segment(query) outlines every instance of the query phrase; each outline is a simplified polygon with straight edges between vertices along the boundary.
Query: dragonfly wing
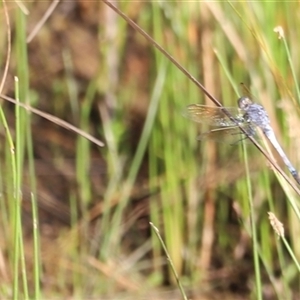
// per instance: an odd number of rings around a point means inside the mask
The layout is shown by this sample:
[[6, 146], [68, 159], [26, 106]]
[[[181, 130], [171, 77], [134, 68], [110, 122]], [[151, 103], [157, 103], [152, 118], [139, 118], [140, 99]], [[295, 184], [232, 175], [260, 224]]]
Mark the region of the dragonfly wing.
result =
[[[195, 122], [206, 124], [217, 127], [222, 127], [235, 126], [236, 123], [229, 119], [225, 114], [223, 109], [219, 107], [215, 107], [198, 104], [191, 104], [186, 107], [182, 113], [183, 116]], [[244, 122], [243, 116], [241, 112], [238, 108], [230, 107], [226, 107], [226, 110], [239, 122]]]
[[[219, 143], [236, 144], [243, 140], [247, 143], [251, 143], [249, 139], [247, 139], [247, 135], [246, 135], [242, 132], [238, 126], [230, 126], [232, 127], [228, 127], [214, 128], [208, 131], [201, 134], [196, 138], [199, 140], [212, 140]], [[248, 132], [251, 133], [252, 137], [254, 134], [255, 139], [257, 139], [257, 135], [251, 125], [245, 123], [241, 126]]]

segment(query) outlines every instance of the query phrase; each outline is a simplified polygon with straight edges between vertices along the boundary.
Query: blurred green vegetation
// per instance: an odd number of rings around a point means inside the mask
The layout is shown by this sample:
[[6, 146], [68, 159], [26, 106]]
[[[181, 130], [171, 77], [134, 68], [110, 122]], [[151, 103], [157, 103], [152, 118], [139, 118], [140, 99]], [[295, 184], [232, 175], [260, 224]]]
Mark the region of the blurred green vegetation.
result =
[[[22, 101], [65, 120], [105, 142], [105, 147], [99, 148], [86, 139], [26, 111], [3, 102], [4, 118], [1, 129], [1, 242], [0, 293], [3, 298], [78, 298], [124, 299], [128, 298], [159, 299], [180, 299], [179, 291], [170, 294], [177, 286], [161, 246], [149, 226], [150, 220], [159, 229], [184, 288], [190, 298], [259, 299], [290, 299], [299, 297], [299, 272], [297, 261], [300, 257], [299, 239], [298, 196], [280, 176], [276, 176], [261, 153], [252, 144], [246, 148], [207, 141], [197, 142], [197, 134], [208, 129], [182, 117], [181, 112], [187, 104], [198, 103], [213, 105], [194, 84], [138, 33], [101, 1], [61, 2], [31, 41], [26, 44], [26, 39], [49, 8], [50, 2], [25, 3], [31, 14], [27, 15], [14, 2], [7, 3], [12, 33], [12, 49], [9, 73], [2, 93], [18, 97]], [[300, 147], [298, 105], [300, 100], [297, 96], [299, 71], [299, 5], [295, 2], [156, 2], [117, 2], [118, 8], [138, 24], [226, 106], [236, 107], [240, 81], [248, 85], [256, 101], [266, 108], [279, 141], [295, 166], [300, 166]], [[1, 62], [4, 68], [7, 52], [7, 24], [2, 6], [1, 21]], [[268, 211], [273, 212], [284, 225], [286, 239], [278, 239], [268, 220]], [[286, 39], [279, 39], [273, 28], [281, 25]], [[14, 84], [13, 75], [19, 78], [18, 86]], [[9, 139], [9, 133], [13, 138], [14, 152]], [[278, 157], [278, 164], [286, 169]]]

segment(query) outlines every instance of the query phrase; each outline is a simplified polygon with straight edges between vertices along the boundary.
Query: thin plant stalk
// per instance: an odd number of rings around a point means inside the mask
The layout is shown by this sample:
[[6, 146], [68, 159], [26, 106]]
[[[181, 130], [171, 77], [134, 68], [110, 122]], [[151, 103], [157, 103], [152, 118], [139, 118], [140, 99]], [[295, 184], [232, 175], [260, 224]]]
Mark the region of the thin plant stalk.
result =
[[170, 266], [175, 278], [181, 293], [184, 300], [188, 300], [187, 296], [186, 296], [185, 292], [178, 275], [176, 271], [176, 269], [170, 256], [166, 246], [161, 236], [157, 227], [151, 222], [149, 223], [157, 237], [158, 238], [165, 253]]
[[246, 147], [244, 141], [242, 141], [243, 152], [244, 160], [245, 167], [247, 176], [246, 177], [247, 190], [250, 215], [251, 229], [253, 246], [253, 250], [254, 268], [255, 272], [256, 292], [256, 299], [262, 300], [262, 289], [260, 271], [259, 257], [258, 244], [256, 231], [255, 216], [254, 206], [252, 196], [252, 189], [250, 177], [249, 167]]
[[33, 220], [33, 250], [34, 256], [33, 254], [34, 261], [33, 266], [34, 264], [34, 299], [38, 300], [39, 299], [41, 298], [40, 282], [41, 276], [41, 263], [40, 242], [40, 234], [39, 227], [37, 203], [34, 193], [31, 193], [32, 212]]

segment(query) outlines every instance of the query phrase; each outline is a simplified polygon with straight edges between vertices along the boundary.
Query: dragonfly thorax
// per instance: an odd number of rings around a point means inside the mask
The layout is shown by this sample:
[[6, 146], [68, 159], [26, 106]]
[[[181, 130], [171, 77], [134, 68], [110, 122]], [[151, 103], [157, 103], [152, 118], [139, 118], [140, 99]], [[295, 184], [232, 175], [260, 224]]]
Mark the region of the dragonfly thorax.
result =
[[251, 99], [247, 97], [242, 97], [238, 99], [238, 104], [240, 109], [244, 111], [245, 113], [243, 116], [245, 121], [251, 123], [252, 123], [259, 127], [264, 131], [268, 130], [270, 124], [270, 120], [267, 113], [264, 108], [260, 105], [256, 103], [253, 103]]

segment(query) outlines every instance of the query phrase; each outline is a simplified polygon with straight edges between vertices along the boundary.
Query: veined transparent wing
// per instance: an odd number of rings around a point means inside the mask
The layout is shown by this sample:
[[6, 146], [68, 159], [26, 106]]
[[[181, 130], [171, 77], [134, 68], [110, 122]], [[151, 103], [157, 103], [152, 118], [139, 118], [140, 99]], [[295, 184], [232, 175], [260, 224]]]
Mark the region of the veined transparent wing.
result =
[[[229, 127], [224, 127], [214, 128], [208, 131], [202, 133], [198, 136], [197, 137], [198, 140], [212, 140], [219, 143], [224, 143], [233, 145], [237, 144], [243, 140], [247, 143], [245, 144], [251, 144], [251, 142], [247, 137], [240, 129], [238, 126], [227, 126]], [[248, 134], [255, 137], [255, 139], [259, 139], [254, 129], [250, 124], [244, 123], [240, 125], [247, 131], [251, 134]]]
[[[213, 128], [208, 131], [201, 134], [196, 138], [199, 140], [203, 140], [207, 139], [222, 143], [237, 144], [239, 141], [247, 139], [245, 135], [240, 129], [235, 122], [229, 119], [224, 113], [222, 108], [198, 104], [192, 104], [187, 106], [183, 112], [183, 116], [195, 122], [206, 124]], [[226, 107], [226, 109], [233, 117], [239, 124], [242, 127], [252, 136], [255, 134], [255, 129], [254, 125], [249, 123], [244, 120], [242, 112], [240, 109], [233, 107]]]
[[[236, 123], [229, 119], [225, 114], [223, 109], [219, 107], [216, 107], [198, 104], [190, 104], [183, 110], [182, 115], [187, 118], [195, 122], [206, 124], [210, 126], [219, 127], [225, 127], [236, 126]], [[239, 123], [243, 123], [244, 121], [243, 115], [240, 109], [233, 107], [226, 107], [226, 109]]]

